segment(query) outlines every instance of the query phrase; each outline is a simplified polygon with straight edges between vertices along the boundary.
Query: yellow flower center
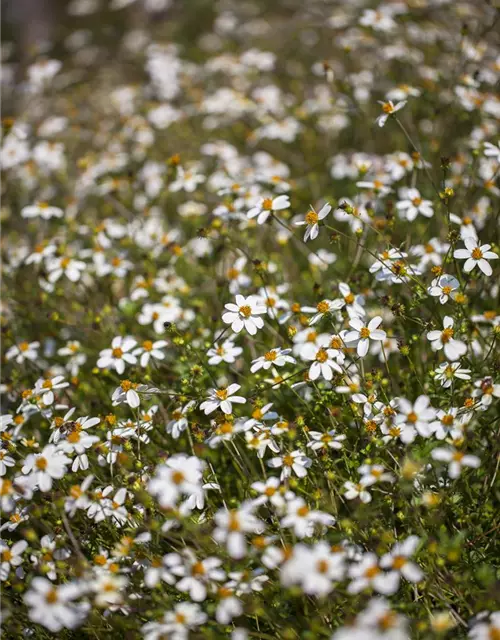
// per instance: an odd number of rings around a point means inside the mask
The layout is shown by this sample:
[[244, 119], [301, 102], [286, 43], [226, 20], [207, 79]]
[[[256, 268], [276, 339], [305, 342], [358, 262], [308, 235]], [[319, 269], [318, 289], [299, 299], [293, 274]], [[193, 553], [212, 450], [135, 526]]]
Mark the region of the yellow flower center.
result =
[[328, 571], [329, 565], [327, 561], [325, 560], [321, 560], [317, 562], [316, 567], [318, 573], [323, 574], [327, 573]]
[[396, 614], [391, 611], [387, 611], [378, 621], [378, 626], [382, 631], [386, 631], [394, 627], [396, 623]]
[[355, 297], [354, 294], [350, 293], [344, 297], [344, 300], [346, 304], [351, 305], [355, 301]]
[[238, 514], [236, 512], [232, 511], [229, 516], [229, 520], [228, 527], [229, 531], [235, 532], [240, 530], [240, 523], [238, 518]]
[[265, 198], [262, 203], [262, 209], [269, 211], [272, 210], [272, 204], [273, 202], [271, 198]]
[[296, 514], [300, 517], [305, 517], [309, 514], [310, 510], [305, 504], [297, 509]]
[[277, 352], [273, 350], [271, 350], [264, 355], [264, 359], [267, 361], [275, 361], [277, 358]]
[[452, 291], [452, 287], [450, 286], [444, 286], [442, 289], [443, 293], [446, 295], [450, 295]]
[[35, 466], [36, 464], [37, 469], [43, 471], [47, 468], [48, 464], [47, 460], [43, 457], [39, 457], [36, 461]]
[[329, 303], [326, 301], [322, 301], [316, 305], [318, 306], [316, 307], [318, 312], [323, 314], [328, 312], [330, 307], [329, 308]]
[[[422, 198], [421, 197], [417, 197], [412, 199], [412, 204], [416, 207], [420, 206], [422, 202]], [[426, 248], [426, 252], [428, 253], [432, 253], [434, 249], [433, 249], [431, 245], [427, 245]], [[432, 249], [429, 252], [428, 248]]]
[[406, 563], [407, 561], [406, 557], [402, 556], [396, 556], [393, 561], [393, 568], [397, 570], [401, 569]]
[[316, 357], [316, 361], [323, 363], [327, 361], [328, 359], [328, 355], [325, 349], [322, 348], [317, 352]]
[[246, 318], [248, 318], [251, 316], [252, 310], [251, 312], [251, 307], [248, 305], [244, 305], [239, 308], [239, 313]]
[[307, 214], [306, 213], [305, 220], [308, 225], [313, 225], [318, 223], [319, 218], [318, 214], [314, 211], [310, 210]]
[[393, 113], [394, 109], [394, 108], [393, 104], [389, 102], [385, 102], [382, 106], [382, 111], [387, 114], [389, 114]]
[[370, 337], [370, 330], [366, 327], [362, 327], [360, 330], [360, 336], [362, 339], [366, 339]]
[[172, 474], [172, 480], [176, 485], [180, 485], [185, 479], [184, 473], [178, 470]]
[[28, 350], [29, 348], [29, 343], [25, 342], [23, 342], [19, 344], [18, 347], [21, 352], [24, 352]]
[[10, 562], [10, 561], [13, 557], [13, 556], [12, 552], [8, 549], [3, 551], [2, 550], [1, 557], [2, 562]]
[[289, 454], [288, 454], [284, 456], [283, 460], [283, 464], [288, 467], [290, 467], [292, 466], [294, 462], [294, 458]]
[[216, 390], [216, 395], [219, 400], [226, 400], [228, 396], [228, 392], [227, 389], [223, 388], [223, 389]]
[[58, 597], [56, 589], [50, 589], [45, 596], [45, 601], [49, 604], [54, 604], [58, 601]]
[[123, 350], [121, 348], [117, 347], [112, 349], [112, 356], [115, 358], [121, 358], [123, 354]]
[[365, 577], [371, 579], [377, 576], [381, 571], [381, 569], [377, 566], [373, 566], [366, 569], [365, 573]]
[[449, 342], [452, 338], [454, 334], [454, 332], [453, 328], [449, 327], [449, 328], [444, 329], [441, 335], [441, 340], [443, 344], [445, 344]]
[[471, 254], [472, 258], [476, 260], [479, 260], [483, 258], [483, 254], [480, 248], [479, 247], [475, 247], [477, 248], [474, 248]]
[[148, 340], [145, 340], [142, 345], [144, 350], [149, 352], [150, 351], [153, 349], [153, 345], [152, 341]]

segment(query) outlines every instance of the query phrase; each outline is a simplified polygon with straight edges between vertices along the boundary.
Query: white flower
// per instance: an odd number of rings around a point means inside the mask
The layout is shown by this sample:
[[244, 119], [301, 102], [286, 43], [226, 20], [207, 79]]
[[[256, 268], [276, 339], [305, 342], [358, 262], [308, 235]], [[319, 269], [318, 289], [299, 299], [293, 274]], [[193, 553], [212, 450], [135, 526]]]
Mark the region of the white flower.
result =
[[147, 368], [151, 358], [158, 360], [162, 360], [166, 357], [162, 350], [168, 343], [164, 340], [160, 340], [153, 342], [149, 340], [146, 340], [132, 352], [132, 356], [140, 356], [140, 367]]
[[382, 128], [386, 123], [389, 117], [394, 114], [400, 110], [405, 106], [407, 101], [403, 100], [395, 104], [390, 100], [386, 102], [379, 101], [379, 104], [381, 104], [383, 113], [377, 117], [376, 122]]
[[185, 170], [180, 166], [178, 166], [176, 180], [170, 184], [169, 189], [170, 191], [175, 192], [182, 190], [192, 193], [199, 184], [203, 183], [206, 179], [204, 175], [198, 173], [194, 170]]
[[89, 467], [89, 461], [85, 450], [91, 447], [101, 439], [97, 436], [88, 434], [86, 430], [94, 426], [100, 422], [100, 418], [84, 418], [75, 422], [75, 426], [68, 434], [65, 440], [60, 443], [60, 449], [66, 453], [70, 454], [77, 453], [72, 465], [72, 471], [75, 472], [81, 469], [86, 471]]
[[73, 259], [66, 256], [61, 257], [50, 258], [47, 260], [48, 280], [50, 283], [54, 283], [64, 274], [72, 282], [77, 282], [81, 276], [87, 265], [82, 261]]
[[339, 450], [343, 448], [342, 442], [346, 439], [346, 435], [337, 435], [335, 430], [333, 429], [327, 432], [311, 431], [308, 434], [313, 440], [306, 445], [313, 450], [317, 450], [325, 447]]
[[304, 237], [306, 243], [309, 239], [313, 240], [319, 235], [319, 221], [323, 220], [330, 212], [332, 208], [330, 204], [325, 204], [317, 213], [313, 207], [307, 212], [303, 221], [299, 221], [294, 224], [297, 226], [307, 225]]
[[40, 342], [36, 341], [30, 343], [26, 342], [22, 342], [9, 348], [5, 354], [6, 360], [15, 359], [16, 364], [22, 364], [25, 360], [34, 361], [38, 358], [38, 350], [40, 346]]
[[261, 495], [254, 500], [254, 504], [259, 506], [270, 502], [273, 506], [281, 511], [285, 504], [285, 500], [280, 490], [281, 484], [279, 479], [275, 476], [267, 478], [266, 482], [259, 481], [252, 483], [251, 488], [256, 491]]
[[456, 296], [455, 291], [459, 289], [459, 281], [454, 276], [443, 274], [438, 278], [434, 279], [427, 291], [432, 296], [439, 296], [439, 300], [441, 304], [445, 304], [448, 300], [450, 298], [454, 300]]
[[412, 425], [404, 423], [398, 424], [382, 424], [380, 428], [383, 434], [382, 441], [385, 443], [399, 438], [403, 443], [408, 444], [414, 441], [417, 434], [416, 429]]
[[241, 385], [235, 384], [230, 384], [227, 388], [213, 389], [210, 391], [209, 398], [200, 405], [200, 409], [207, 415], [219, 408], [226, 414], [232, 414], [232, 403], [244, 404], [246, 401], [245, 397], [233, 395], [241, 388]]
[[416, 400], [414, 404], [410, 403], [406, 398], [399, 398], [398, 405], [399, 412], [396, 417], [396, 426], [407, 425], [415, 429], [417, 433], [423, 437], [428, 437], [432, 434], [432, 430], [430, 423], [434, 420], [436, 413], [434, 409], [430, 406], [430, 399], [425, 395], [421, 395]]
[[47, 220], [53, 217], [57, 217], [59, 218], [63, 216], [63, 210], [57, 207], [51, 206], [44, 202], [39, 202], [34, 205], [24, 207], [21, 211], [21, 216], [24, 218], [31, 218], [40, 217], [45, 220]]
[[348, 500], [352, 500], [358, 498], [365, 504], [371, 502], [372, 498], [371, 494], [367, 490], [365, 486], [360, 483], [355, 483], [351, 481], [346, 481], [343, 486], [345, 490], [344, 495]]
[[272, 212], [287, 209], [290, 205], [289, 197], [285, 195], [280, 195], [273, 199], [268, 197], [260, 200], [259, 204], [253, 207], [248, 211], [247, 215], [249, 219], [257, 217], [257, 224], [264, 224]]
[[208, 364], [211, 365], [216, 365], [222, 362], [230, 364], [234, 363], [236, 359], [244, 350], [240, 347], [235, 346], [231, 340], [226, 340], [223, 344], [219, 346], [218, 343], [214, 343], [213, 347], [207, 351], [207, 356], [209, 357]]
[[98, 361], [97, 362], [97, 367], [102, 368], [106, 368], [111, 367], [115, 369], [119, 375], [122, 375], [125, 369], [126, 364], [136, 364], [137, 358], [130, 352], [132, 348], [136, 346], [137, 342], [133, 338], [118, 336], [112, 339], [111, 348], [105, 349], [100, 352]]
[[56, 390], [65, 388], [69, 386], [69, 382], [64, 381], [64, 376], [57, 376], [51, 379], [39, 379], [35, 385], [34, 393], [42, 396], [42, 402], [47, 406], [53, 404], [55, 398], [53, 391]]
[[449, 462], [448, 471], [450, 478], [454, 479], [458, 478], [461, 473], [463, 466], [467, 467], [478, 468], [480, 465], [480, 459], [476, 456], [464, 453], [452, 447], [447, 448], [437, 448], [432, 451], [431, 455], [434, 460]]
[[495, 159], [499, 162], [500, 162], [500, 141], [495, 145], [489, 142], [485, 142], [484, 145], [484, 155]]
[[152, 392], [157, 391], [157, 389], [147, 387], [147, 385], [142, 385], [137, 383], [133, 383], [129, 380], [122, 380], [119, 387], [115, 389], [112, 395], [113, 406], [116, 406], [125, 403], [130, 407], [135, 409], [140, 406], [141, 398], [139, 393]]
[[240, 559], [246, 556], [246, 548], [245, 533], [261, 533], [264, 527], [261, 521], [252, 513], [252, 509], [250, 505], [244, 503], [238, 510], [229, 510], [226, 508], [221, 508], [215, 515], [215, 519], [216, 527], [213, 534], [214, 539], [219, 543], [225, 543], [230, 556], [235, 559]]
[[173, 575], [181, 577], [181, 580], [176, 584], [176, 588], [183, 592], [189, 593], [190, 598], [196, 602], [200, 602], [205, 600], [207, 595], [207, 586], [216, 581], [224, 580], [226, 576], [225, 571], [220, 568], [222, 560], [215, 557], [210, 557], [200, 561], [188, 547], [182, 552], [185, 557], [183, 562], [173, 566], [171, 570]]
[[348, 324], [354, 329], [348, 332], [344, 337], [344, 341], [349, 344], [355, 342], [357, 345], [357, 353], [359, 357], [363, 357], [367, 354], [369, 347], [369, 341], [374, 340], [378, 341], [386, 339], [386, 332], [378, 329], [383, 319], [379, 316], [375, 316], [366, 327], [362, 320], [356, 317], [352, 318]]
[[270, 459], [267, 463], [270, 468], [282, 468], [281, 477], [280, 475], [281, 480], [290, 477], [293, 471], [300, 479], [307, 475], [307, 469], [312, 465], [312, 460], [306, 456], [299, 450], [295, 450], [295, 451]]
[[348, 586], [347, 591], [352, 594], [358, 593], [371, 586], [376, 591], [385, 595], [391, 595], [397, 591], [399, 583], [399, 575], [396, 571], [384, 572], [379, 565], [377, 556], [373, 553], [366, 553], [359, 562], [350, 566], [348, 572], [351, 581]]
[[454, 320], [449, 316], [445, 316], [443, 322], [443, 331], [434, 330], [427, 333], [427, 338], [431, 343], [432, 348], [435, 352], [444, 348], [444, 353], [447, 359], [452, 361], [456, 361], [467, 352], [467, 348], [466, 344], [453, 338], [454, 334], [454, 328], [453, 330]]
[[487, 377], [483, 379], [475, 382], [474, 385], [476, 387], [472, 393], [472, 397], [479, 400], [482, 408], [487, 409], [491, 404], [493, 400], [493, 397], [500, 398], [500, 384], [494, 384], [492, 377]]
[[469, 380], [471, 378], [470, 374], [471, 370], [462, 368], [460, 366], [460, 362], [444, 362], [435, 369], [435, 380], [441, 383], [444, 388], [449, 388], [452, 384], [454, 378], [465, 380]]
[[11, 567], [17, 567], [22, 564], [23, 560], [22, 555], [29, 544], [24, 540], [17, 541], [10, 547], [2, 540], [0, 540], [0, 580], [4, 581], [8, 579], [10, 573]]
[[346, 306], [346, 309], [350, 317], [357, 316], [365, 316], [366, 314], [365, 310], [362, 305], [364, 304], [364, 300], [363, 296], [353, 294], [348, 284], [341, 282], [339, 285], [339, 290], [343, 297], [344, 302]]
[[167, 433], [171, 435], [174, 439], [178, 439], [183, 431], [188, 427], [188, 422], [187, 415], [191, 409], [195, 406], [195, 401], [189, 402], [181, 408], [175, 409], [171, 414], [172, 419], [167, 423], [166, 428]]
[[99, 574], [96, 579], [92, 582], [91, 587], [96, 592], [95, 602], [98, 607], [106, 608], [113, 605], [117, 605], [123, 602], [122, 590], [124, 589], [128, 582], [127, 578], [122, 575], [117, 575], [108, 571], [106, 571]]
[[[471, 640], [494, 640], [500, 636], [500, 611], [497, 611], [490, 614], [488, 621], [478, 620], [473, 626], [469, 633], [468, 638]], [[482, 617], [481, 613], [478, 618]]]
[[474, 238], [466, 238], [464, 242], [466, 249], [458, 249], [454, 251], [454, 258], [461, 259], [465, 259], [464, 270], [467, 273], [471, 272], [476, 266], [487, 276], [492, 276], [492, 268], [488, 261], [491, 260], [498, 259], [498, 255], [492, 251], [490, 251], [491, 245], [487, 244], [483, 245], [479, 245], [478, 240]]
[[383, 556], [380, 560], [380, 565], [382, 568], [394, 571], [401, 575], [410, 582], [416, 583], [423, 579], [423, 573], [419, 567], [414, 563], [409, 561], [409, 557], [413, 555], [419, 543], [419, 537], [411, 534], [404, 542], [395, 544], [389, 553]]
[[342, 299], [330, 300], [325, 299], [318, 303], [316, 307], [310, 307], [306, 306], [301, 308], [301, 312], [306, 313], [313, 313], [315, 314], [311, 319], [309, 323], [311, 326], [315, 324], [326, 315], [330, 314], [341, 309], [341, 308], [345, 306], [345, 302]]
[[46, 445], [41, 453], [33, 454], [29, 454], [25, 460], [22, 469], [23, 474], [29, 474], [38, 485], [40, 490], [44, 492], [49, 491], [52, 487], [52, 480], [63, 478], [67, 470], [67, 465], [71, 464], [71, 459], [66, 456], [53, 444]]
[[68, 582], [62, 585], [54, 585], [45, 578], [37, 576], [31, 581], [30, 588], [24, 596], [24, 602], [30, 607], [29, 614], [30, 620], [42, 625], [54, 633], [64, 628], [72, 629], [78, 626], [83, 622], [90, 607], [86, 602], [78, 603], [72, 602], [83, 593], [83, 587], [76, 582]]
[[287, 362], [292, 364], [296, 362], [295, 358], [288, 355], [291, 351], [291, 349], [282, 349], [278, 347], [270, 350], [262, 356], [252, 361], [251, 372], [254, 373], [261, 369], [267, 370], [271, 368], [271, 366], [284, 366]]
[[301, 497], [290, 499], [286, 506], [287, 510], [286, 516], [281, 521], [281, 527], [288, 528], [293, 528], [295, 535], [300, 538], [308, 537], [314, 534], [314, 525], [317, 523], [326, 526], [332, 526], [335, 522], [335, 517], [320, 511], [312, 510]]
[[202, 472], [204, 467], [204, 463], [194, 456], [188, 456], [185, 454], [175, 454], [167, 460], [165, 464], [160, 465], [156, 470], [155, 476], [149, 480], [148, 486], [148, 490], [153, 496], [157, 497], [159, 503], [162, 508], [171, 508], [176, 504], [179, 497], [184, 494], [191, 495], [199, 492], [202, 479]]
[[365, 487], [372, 485], [379, 482], [394, 482], [395, 479], [393, 475], [387, 472], [382, 465], [376, 464], [363, 464], [358, 468], [358, 472], [363, 476], [360, 479], [360, 484]]
[[321, 376], [328, 381], [332, 380], [334, 371], [338, 373], [342, 373], [342, 369], [338, 363], [343, 361], [344, 355], [337, 350], [329, 348], [330, 340], [330, 336], [325, 336], [317, 340], [320, 346], [309, 341], [303, 346], [300, 354], [303, 359], [313, 361], [309, 369], [308, 375], [310, 380], [313, 381], [317, 379]]
[[255, 335], [258, 329], [261, 329], [264, 325], [264, 320], [258, 316], [266, 313], [266, 306], [259, 304], [258, 300], [253, 296], [245, 297], [238, 294], [235, 299], [236, 304], [232, 303], [225, 304], [227, 311], [222, 316], [223, 323], [230, 324], [233, 332], [238, 333], [244, 328], [251, 335]]
[[333, 588], [333, 582], [342, 580], [344, 576], [344, 554], [332, 551], [328, 543], [321, 541], [310, 548], [302, 544], [298, 544], [294, 547], [292, 556], [282, 565], [280, 573], [281, 581], [286, 587], [295, 584], [300, 585], [304, 593], [321, 597], [329, 593]]
[[430, 219], [433, 215], [432, 201], [423, 199], [422, 198], [418, 190], [414, 188], [400, 189], [400, 197], [402, 198], [396, 205], [397, 210], [400, 212], [400, 215], [403, 220], [414, 221], [419, 214]]

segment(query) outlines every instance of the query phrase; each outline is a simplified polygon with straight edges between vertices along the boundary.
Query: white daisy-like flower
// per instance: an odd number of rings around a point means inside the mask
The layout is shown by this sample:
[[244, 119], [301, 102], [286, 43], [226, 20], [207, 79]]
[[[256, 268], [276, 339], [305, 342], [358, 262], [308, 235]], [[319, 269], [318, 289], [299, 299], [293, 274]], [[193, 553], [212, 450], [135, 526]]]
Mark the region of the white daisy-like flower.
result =
[[445, 316], [443, 323], [443, 330], [434, 330], [427, 333], [427, 339], [431, 342], [432, 350], [437, 351], [443, 349], [447, 360], [456, 361], [467, 352], [467, 347], [465, 343], [454, 338], [454, 320], [449, 316]]
[[237, 384], [230, 384], [227, 388], [213, 389], [210, 391], [209, 398], [200, 405], [200, 409], [207, 415], [219, 408], [226, 414], [232, 414], [232, 403], [244, 404], [246, 401], [245, 397], [233, 395], [242, 387]]
[[435, 371], [435, 380], [441, 383], [441, 387], [448, 388], [452, 385], [454, 377], [463, 380], [469, 380], [471, 371], [470, 369], [461, 368], [460, 362], [444, 362], [437, 367]]
[[131, 349], [137, 345], [136, 340], [130, 337], [125, 337], [117, 336], [112, 341], [111, 348], [105, 349], [100, 352], [100, 356], [97, 362], [97, 367], [102, 368], [114, 368], [120, 376], [122, 375], [125, 369], [126, 364], [136, 364], [137, 360], [136, 356], [131, 353]]
[[323, 220], [330, 212], [332, 208], [330, 204], [326, 203], [317, 213], [313, 207], [306, 213], [304, 220], [295, 223], [296, 226], [300, 226], [307, 225], [307, 227], [304, 236], [304, 240], [306, 243], [309, 239], [313, 240], [319, 235], [319, 221]]
[[238, 333], [244, 328], [251, 335], [255, 335], [258, 329], [262, 329], [264, 325], [264, 320], [259, 316], [266, 313], [266, 307], [260, 303], [258, 299], [253, 296], [245, 297], [239, 294], [235, 298], [235, 303], [227, 303], [224, 307], [228, 310], [222, 316], [223, 323], [230, 324], [233, 332]]
[[414, 221], [418, 215], [421, 215], [428, 218], [432, 217], [434, 213], [431, 201], [423, 199], [417, 189], [413, 188], [401, 189], [399, 194], [402, 199], [396, 204], [396, 208], [400, 213], [400, 215], [403, 220]]
[[487, 276], [491, 276], [493, 270], [488, 260], [498, 259], [498, 255], [492, 251], [490, 251], [491, 245], [489, 244], [479, 245], [478, 239], [472, 238], [466, 238], [464, 242], [466, 249], [458, 249], [454, 251], [454, 258], [464, 260], [466, 260], [464, 267], [464, 271], [467, 273], [471, 272], [476, 266]]
[[448, 462], [448, 473], [450, 478], [455, 479], [459, 477], [463, 467], [479, 468], [480, 464], [480, 459], [476, 456], [464, 453], [452, 447], [444, 448], [438, 447], [431, 452], [431, 455], [434, 460]]
[[291, 349], [282, 349], [278, 347], [270, 350], [263, 355], [255, 359], [252, 363], [251, 372], [254, 373], [261, 369], [267, 370], [274, 366], [282, 367], [287, 363], [296, 363], [296, 359], [289, 355], [291, 353]]
[[162, 349], [168, 345], [167, 341], [163, 340], [158, 340], [154, 342], [146, 340], [131, 353], [135, 356], [140, 356], [140, 366], [146, 369], [151, 359], [158, 360], [164, 360], [165, 355]]
[[347, 344], [354, 343], [357, 345], [357, 353], [359, 357], [364, 357], [368, 353], [370, 340], [380, 341], [386, 339], [386, 332], [378, 328], [382, 322], [382, 317], [376, 315], [366, 326], [362, 320], [356, 317], [352, 318], [349, 323], [353, 330], [346, 333], [344, 340]]
[[456, 293], [460, 286], [459, 281], [453, 276], [447, 274], [443, 274], [431, 282], [431, 286], [427, 290], [430, 296], [439, 297], [439, 303], [444, 304], [451, 298], [453, 301], [456, 297]]
[[376, 122], [379, 127], [383, 127], [386, 123], [389, 117], [394, 114], [406, 106], [407, 100], [400, 101], [395, 104], [390, 100], [386, 102], [380, 101], [379, 100], [379, 104], [381, 104], [383, 113], [377, 117]]
[[271, 214], [273, 212], [286, 209], [290, 207], [290, 201], [288, 195], [281, 195], [274, 198], [267, 197], [261, 199], [259, 203], [248, 211], [247, 215], [249, 219], [257, 218], [257, 224], [264, 224]]
[[35, 204], [24, 207], [21, 211], [21, 216], [24, 218], [33, 218], [40, 217], [45, 220], [55, 217], [59, 218], [63, 216], [63, 210], [57, 207], [51, 206], [45, 202], [38, 202]]

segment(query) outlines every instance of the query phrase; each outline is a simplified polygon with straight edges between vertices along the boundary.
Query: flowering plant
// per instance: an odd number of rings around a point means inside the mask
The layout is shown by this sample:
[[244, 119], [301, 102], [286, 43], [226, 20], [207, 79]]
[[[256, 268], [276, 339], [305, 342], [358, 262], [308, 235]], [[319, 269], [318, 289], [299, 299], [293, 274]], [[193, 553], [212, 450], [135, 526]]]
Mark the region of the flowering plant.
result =
[[446, 638], [500, 639], [499, 575], [499, 242], [499, 58], [494, 2], [433, 0], [244, 3], [164, 0], [112, 0], [91, 29], [81, 27], [101, 5], [93, 0], [68, 2], [68, 32], [24, 70], [16, 66], [14, 49], [4, 46], [7, 117], [0, 155], [2, 178], [2, 399], [0, 465], [2, 620], [6, 638], [223, 638], [373, 640]]

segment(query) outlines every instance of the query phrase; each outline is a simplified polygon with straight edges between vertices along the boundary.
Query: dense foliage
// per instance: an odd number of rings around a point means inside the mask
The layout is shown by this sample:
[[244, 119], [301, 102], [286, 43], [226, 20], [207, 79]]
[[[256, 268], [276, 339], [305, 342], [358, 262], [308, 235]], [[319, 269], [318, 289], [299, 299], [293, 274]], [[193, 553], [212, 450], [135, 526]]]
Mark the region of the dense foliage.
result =
[[2, 401], [0, 465], [2, 612], [5, 638], [257, 638], [363, 640], [448, 637], [493, 640], [500, 639], [499, 498], [499, 184], [498, 12], [490, 0], [451, 0], [222, 2], [147, 0], [138, 20], [136, 2], [113, 0], [105, 11], [94, 0], [73, 0], [55, 41], [23, 70], [4, 42], [5, 104], [1, 163], [3, 200]]

